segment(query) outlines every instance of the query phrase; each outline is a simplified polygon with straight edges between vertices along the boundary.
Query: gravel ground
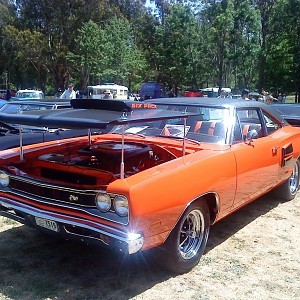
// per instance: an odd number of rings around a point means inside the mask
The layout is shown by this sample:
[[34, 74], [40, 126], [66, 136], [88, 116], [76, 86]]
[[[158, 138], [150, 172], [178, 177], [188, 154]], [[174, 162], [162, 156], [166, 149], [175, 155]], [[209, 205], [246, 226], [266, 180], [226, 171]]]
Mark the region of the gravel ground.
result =
[[153, 264], [146, 254], [124, 257], [117, 253], [108, 250], [55, 239], [42, 235], [27, 227], [1, 217], [0, 218], [0, 300], [15, 299], [29, 300], [40, 299], [59, 300], [68, 299], [141, 299], [145, 300], [186, 299], [237, 299], [241, 300], [256, 299], [281, 300], [300, 299], [300, 195], [290, 202], [282, 202], [270, 196], [261, 198], [212, 227], [207, 249], [198, 266], [188, 273], [181, 275], [170, 274]]

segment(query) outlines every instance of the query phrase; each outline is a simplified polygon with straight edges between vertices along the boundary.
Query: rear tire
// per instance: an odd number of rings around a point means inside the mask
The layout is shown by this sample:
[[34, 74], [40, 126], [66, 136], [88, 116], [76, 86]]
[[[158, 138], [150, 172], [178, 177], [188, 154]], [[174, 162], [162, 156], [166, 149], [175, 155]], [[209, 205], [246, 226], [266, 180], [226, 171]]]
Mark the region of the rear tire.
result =
[[210, 215], [206, 203], [202, 202], [190, 204], [167, 239], [162, 248], [157, 249], [158, 253], [156, 253], [160, 265], [172, 272], [181, 274], [189, 271], [197, 265], [206, 247], [210, 226]]
[[290, 177], [282, 184], [275, 190], [277, 196], [286, 201], [288, 201], [294, 199], [297, 193], [299, 188], [300, 172], [300, 163], [298, 159], [293, 167], [293, 171]]

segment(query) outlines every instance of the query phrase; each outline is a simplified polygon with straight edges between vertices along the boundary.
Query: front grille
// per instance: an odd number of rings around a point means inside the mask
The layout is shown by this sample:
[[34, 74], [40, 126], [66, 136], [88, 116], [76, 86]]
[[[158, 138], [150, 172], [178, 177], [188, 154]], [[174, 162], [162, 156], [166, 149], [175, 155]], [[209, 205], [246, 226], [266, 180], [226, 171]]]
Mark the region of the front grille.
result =
[[33, 196], [48, 200], [62, 202], [80, 206], [89, 207], [95, 207], [95, 199], [96, 191], [83, 191], [72, 189], [51, 185], [44, 184], [37, 181], [27, 180], [22, 178], [16, 177], [10, 177], [10, 187], [12, 191], [23, 193]]
[[81, 174], [75, 174], [71, 172], [61, 171], [55, 170], [48, 168], [41, 168], [41, 176], [45, 178], [56, 180], [60, 180], [71, 183], [75, 184], [84, 185], [84, 184], [89, 185], [95, 185], [97, 184], [97, 180], [95, 177]]

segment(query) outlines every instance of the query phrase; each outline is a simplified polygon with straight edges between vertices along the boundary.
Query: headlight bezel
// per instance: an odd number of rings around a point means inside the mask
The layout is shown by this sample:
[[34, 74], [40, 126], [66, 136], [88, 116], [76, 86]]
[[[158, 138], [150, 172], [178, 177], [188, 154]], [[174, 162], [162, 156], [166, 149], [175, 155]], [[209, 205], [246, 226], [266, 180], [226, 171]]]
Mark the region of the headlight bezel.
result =
[[121, 217], [127, 217], [129, 214], [129, 206], [128, 199], [126, 196], [122, 195], [116, 195], [114, 198], [113, 202], [113, 206], [116, 213]]
[[[95, 201], [97, 207], [100, 211], [105, 213], [109, 211], [111, 209], [112, 205], [112, 201], [111, 196], [106, 193], [100, 192], [96, 194]], [[100, 197], [102, 198], [102, 201], [100, 202], [99, 196]], [[103, 204], [105, 205], [100, 205]]]

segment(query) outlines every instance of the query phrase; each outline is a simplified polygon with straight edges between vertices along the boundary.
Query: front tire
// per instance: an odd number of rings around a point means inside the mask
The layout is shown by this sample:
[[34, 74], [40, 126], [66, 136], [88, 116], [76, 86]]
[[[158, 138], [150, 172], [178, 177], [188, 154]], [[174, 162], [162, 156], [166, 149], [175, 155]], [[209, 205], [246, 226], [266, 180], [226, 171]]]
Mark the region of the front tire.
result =
[[189, 271], [197, 265], [206, 247], [210, 226], [210, 215], [206, 203], [202, 202], [198, 202], [190, 205], [186, 210], [169, 236], [163, 246], [164, 249], [159, 251], [159, 263], [164, 267], [172, 272], [181, 274]]
[[299, 188], [300, 174], [300, 163], [298, 159], [294, 165], [292, 173], [288, 179], [276, 189], [276, 192], [277, 196], [286, 201], [288, 201], [294, 199], [297, 193]]

